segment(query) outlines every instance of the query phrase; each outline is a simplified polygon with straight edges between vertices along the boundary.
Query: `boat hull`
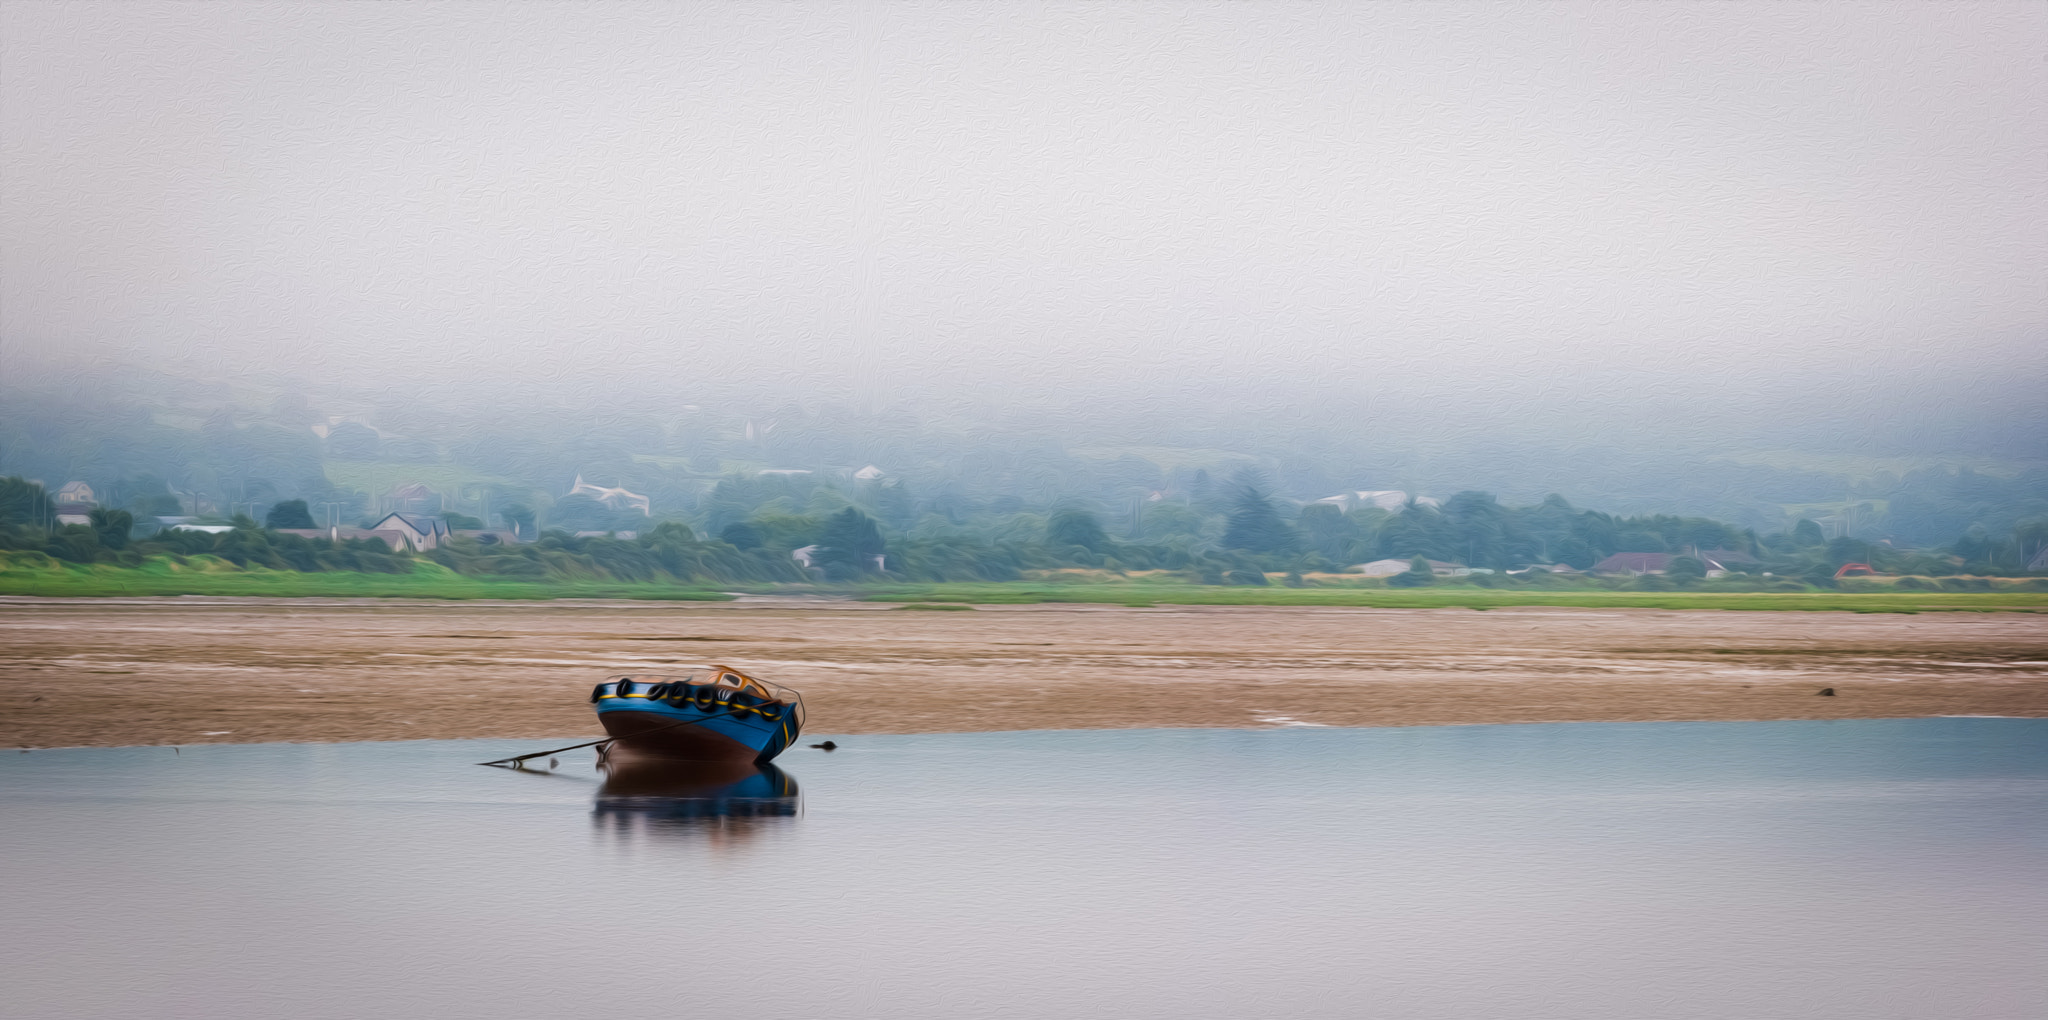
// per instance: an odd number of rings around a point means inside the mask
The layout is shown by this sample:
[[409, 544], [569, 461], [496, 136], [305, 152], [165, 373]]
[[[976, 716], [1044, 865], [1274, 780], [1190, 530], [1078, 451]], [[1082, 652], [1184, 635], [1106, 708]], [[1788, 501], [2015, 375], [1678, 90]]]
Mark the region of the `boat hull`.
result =
[[591, 697], [601, 724], [614, 740], [608, 752], [633, 757], [706, 762], [766, 762], [794, 743], [801, 731], [803, 717], [801, 698], [785, 690], [786, 700], [772, 693], [780, 689], [716, 666], [722, 682], [698, 683], [691, 679], [675, 681], [660, 677], [619, 677], [597, 686]]
[[630, 756], [702, 762], [752, 762], [760, 760], [764, 749], [747, 739], [751, 734], [722, 732], [711, 727], [708, 721], [701, 723], [676, 718], [678, 714], [653, 710], [620, 709], [599, 712], [599, 718], [608, 735], [614, 738], [616, 747]]

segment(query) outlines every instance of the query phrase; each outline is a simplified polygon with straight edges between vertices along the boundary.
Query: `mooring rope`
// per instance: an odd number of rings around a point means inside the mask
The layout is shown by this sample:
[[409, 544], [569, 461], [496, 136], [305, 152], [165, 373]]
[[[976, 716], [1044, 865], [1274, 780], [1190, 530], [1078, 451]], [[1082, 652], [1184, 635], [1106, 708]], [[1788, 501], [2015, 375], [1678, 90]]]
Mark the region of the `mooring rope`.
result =
[[[602, 739], [556, 749], [475, 764], [486, 766], [511, 767], [516, 768], [518, 763], [535, 758], [547, 756], [583, 748], [612, 743], [621, 738], [615, 737], [608, 737]], [[730, 716], [734, 710], [729, 708], [720, 712], [695, 719], [679, 720], [664, 726], [634, 734], [634, 738], [722, 716]]]

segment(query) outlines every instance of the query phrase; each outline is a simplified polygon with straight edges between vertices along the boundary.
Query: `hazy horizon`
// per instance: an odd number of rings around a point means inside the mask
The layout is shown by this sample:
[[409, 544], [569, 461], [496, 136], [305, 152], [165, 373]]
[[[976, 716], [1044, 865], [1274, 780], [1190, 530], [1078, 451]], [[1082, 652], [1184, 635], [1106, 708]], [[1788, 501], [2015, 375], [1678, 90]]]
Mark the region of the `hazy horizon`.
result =
[[8, 5], [0, 10], [0, 360], [19, 385], [64, 375], [88, 392], [111, 367], [435, 398], [453, 406], [548, 400], [567, 406], [739, 403], [905, 407], [984, 422], [1046, 420], [1071, 432], [1166, 433], [1276, 420], [1418, 448], [1507, 435], [1536, 444], [2039, 456], [2048, 450], [2048, 274], [2048, 9], [2037, 5], [881, 5], [682, 8], [479, 4], [426, 5]]

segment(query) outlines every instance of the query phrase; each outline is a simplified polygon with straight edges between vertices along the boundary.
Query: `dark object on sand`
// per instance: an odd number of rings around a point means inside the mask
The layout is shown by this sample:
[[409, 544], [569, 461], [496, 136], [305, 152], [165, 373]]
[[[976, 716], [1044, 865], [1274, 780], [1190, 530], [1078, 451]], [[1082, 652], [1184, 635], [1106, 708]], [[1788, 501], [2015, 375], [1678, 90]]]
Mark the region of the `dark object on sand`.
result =
[[821, 743], [809, 745], [810, 748], [819, 749], [829, 752], [834, 751], [838, 745], [829, 739]]
[[549, 756], [550, 769], [558, 766], [553, 754], [596, 746], [601, 762], [617, 753], [626, 758], [649, 758], [676, 761], [766, 763], [796, 741], [805, 718], [801, 696], [793, 690], [752, 678], [728, 667], [715, 665], [687, 676], [640, 675], [615, 677], [596, 686], [589, 698], [609, 736], [602, 739], [477, 764], [523, 770], [525, 761]]
[[1824, 688], [1818, 692], [1818, 696], [1827, 696], [1831, 697], [1836, 696], [1835, 688], [1829, 687], [1828, 688]]

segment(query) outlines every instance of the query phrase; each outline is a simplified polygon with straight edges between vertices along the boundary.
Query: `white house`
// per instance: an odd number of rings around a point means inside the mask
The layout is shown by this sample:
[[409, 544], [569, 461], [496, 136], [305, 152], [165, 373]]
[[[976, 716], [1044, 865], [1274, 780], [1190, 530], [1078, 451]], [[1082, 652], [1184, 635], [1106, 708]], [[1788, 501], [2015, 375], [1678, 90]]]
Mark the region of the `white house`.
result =
[[[1412, 560], [1388, 558], [1351, 566], [1348, 570], [1362, 573], [1370, 577], [1388, 577], [1408, 572]], [[1462, 576], [1473, 571], [1459, 565], [1442, 561], [1428, 560], [1431, 570], [1435, 576]]]
[[[1322, 498], [1312, 502], [1319, 504], [1335, 505], [1347, 513], [1370, 506], [1396, 513], [1401, 512], [1411, 499], [1407, 492], [1398, 490], [1360, 490]], [[1417, 505], [1435, 507], [1440, 505], [1439, 500], [1424, 496], [1415, 496], [1414, 501]]]
[[648, 496], [633, 493], [621, 487], [603, 487], [587, 483], [579, 473], [568, 495], [587, 495], [614, 510], [629, 508], [640, 510], [643, 514], [651, 517], [651, 502]]

